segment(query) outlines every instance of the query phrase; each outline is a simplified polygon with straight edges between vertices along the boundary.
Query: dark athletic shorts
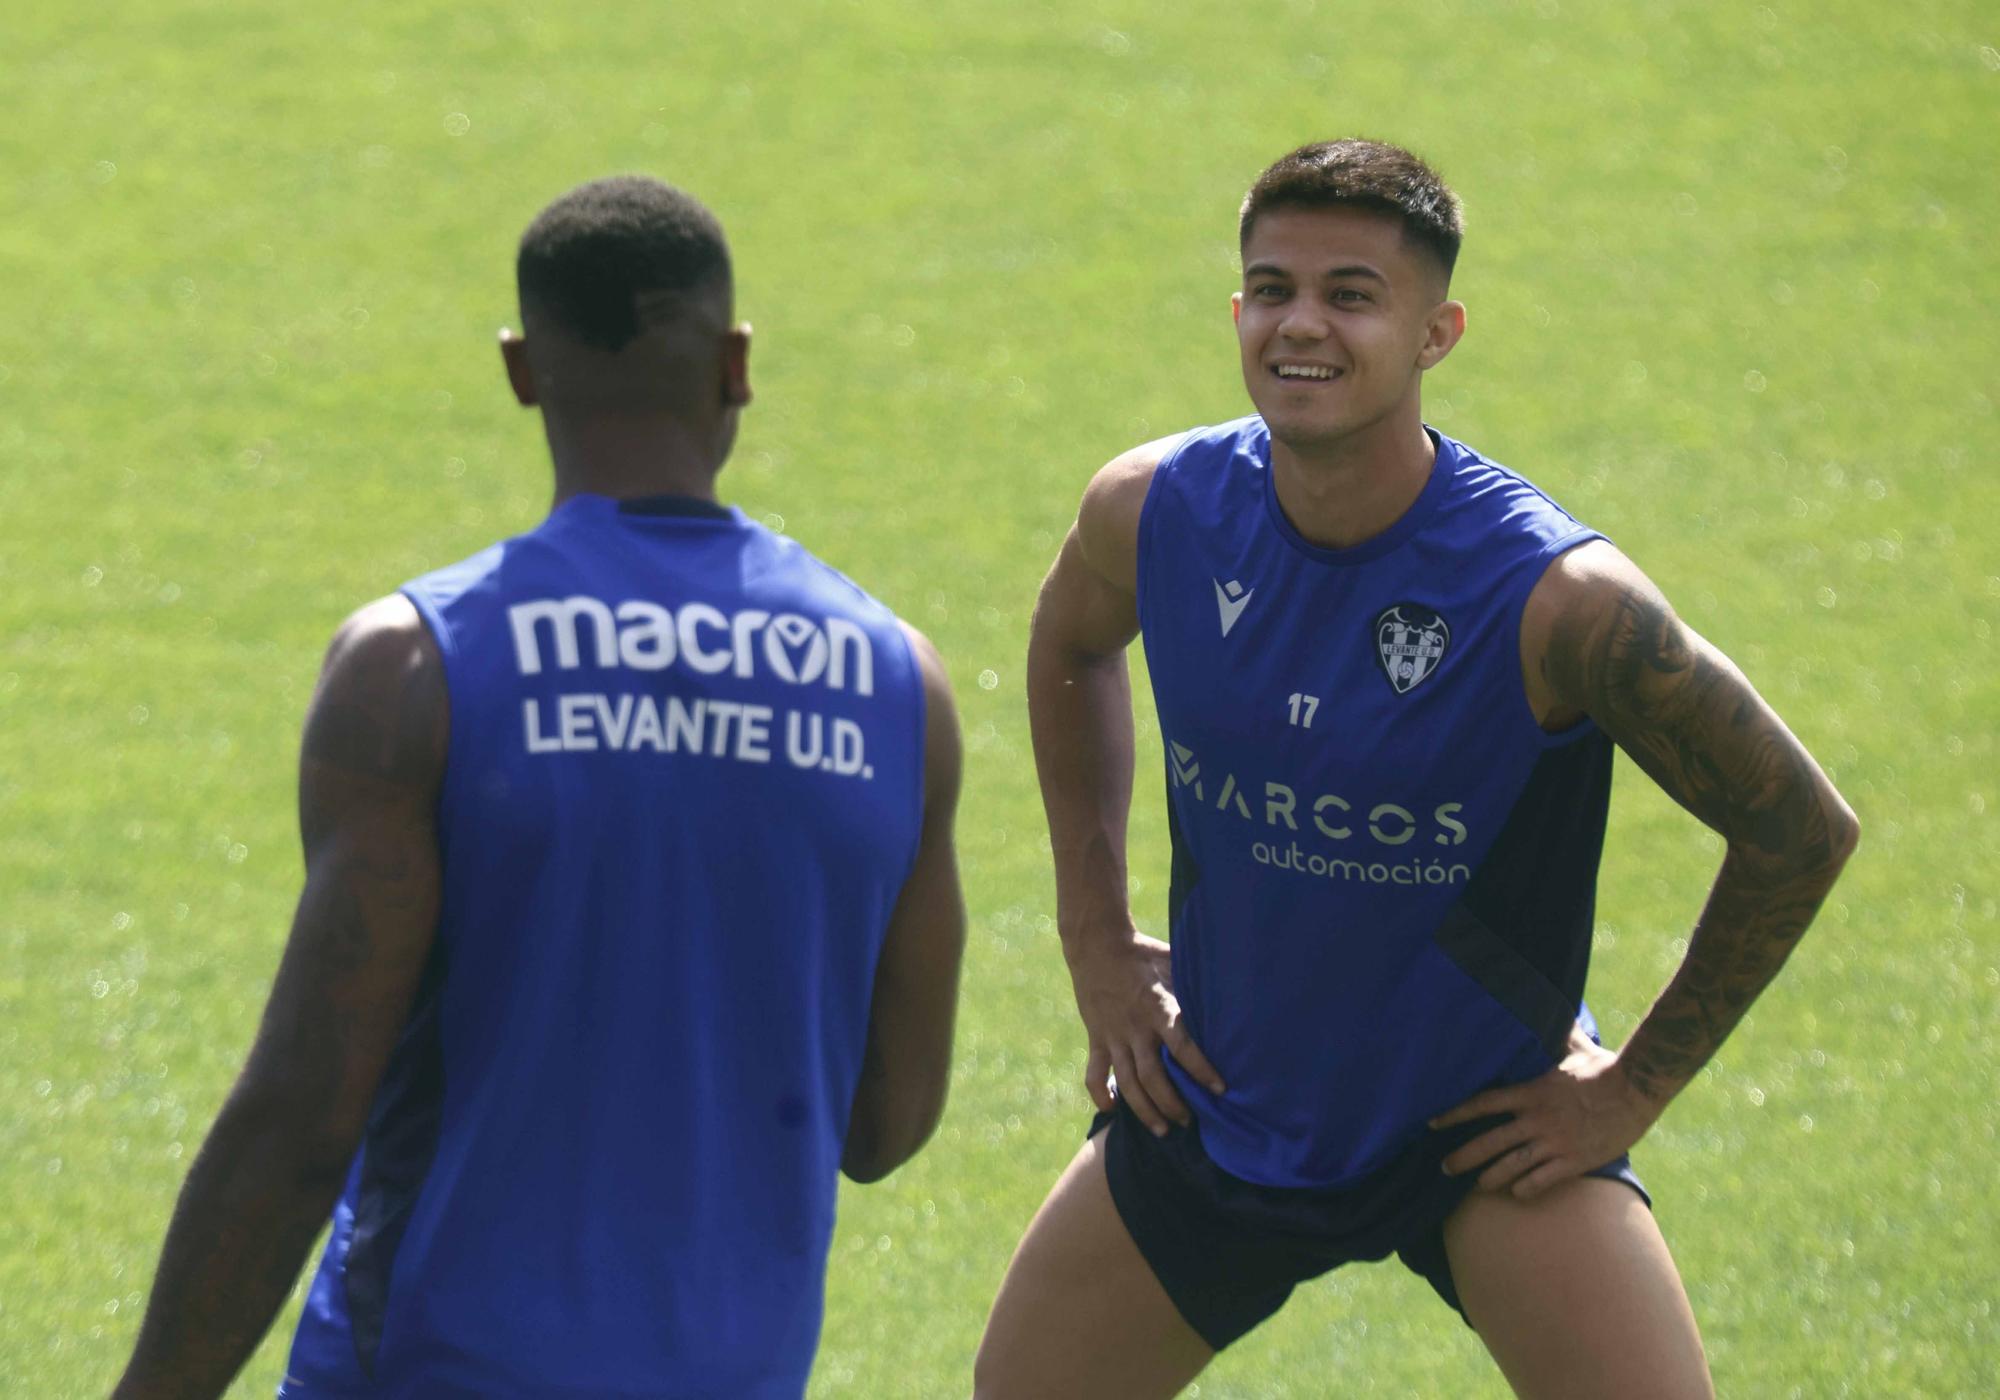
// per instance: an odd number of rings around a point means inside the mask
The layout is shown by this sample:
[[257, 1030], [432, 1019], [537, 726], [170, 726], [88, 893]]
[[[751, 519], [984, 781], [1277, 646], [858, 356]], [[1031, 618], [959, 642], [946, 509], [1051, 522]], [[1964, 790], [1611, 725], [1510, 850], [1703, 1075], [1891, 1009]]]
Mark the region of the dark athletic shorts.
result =
[[[1450, 1178], [1441, 1171], [1442, 1158], [1504, 1119], [1490, 1118], [1427, 1134], [1405, 1153], [1355, 1184], [1331, 1189], [1266, 1188], [1230, 1175], [1212, 1162], [1201, 1145], [1199, 1124], [1156, 1138], [1120, 1099], [1113, 1111], [1096, 1114], [1087, 1137], [1108, 1129], [1103, 1155], [1112, 1199], [1136, 1245], [1184, 1319], [1218, 1352], [1279, 1310], [1295, 1286], [1350, 1261], [1383, 1259], [1393, 1252], [1464, 1317], [1445, 1251], [1442, 1223], [1475, 1185], [1477, 1171]], [[1652, 1205], [1627, 1156], [1587, 1174], [1624, 1182]]]

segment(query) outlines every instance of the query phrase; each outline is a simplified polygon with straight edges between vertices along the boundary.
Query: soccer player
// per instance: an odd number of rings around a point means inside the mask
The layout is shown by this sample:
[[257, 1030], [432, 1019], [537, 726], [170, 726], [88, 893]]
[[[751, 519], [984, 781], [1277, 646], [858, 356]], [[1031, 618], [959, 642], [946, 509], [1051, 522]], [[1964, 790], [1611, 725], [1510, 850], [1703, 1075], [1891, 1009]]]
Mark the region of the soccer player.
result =
[[[1626, 1154], [1710, 1056], [1787, 957], [1856, 841], [1857, 821], [1812, 759], [1730, 662], [1684, 624], [1638, 567], [1519, 476], [1423, 424], [1420, 382], [1460, 341], [1466, 312], [1447, 292], [1462, 229], [1458, 199], [1407, 151], [1352, 139], [1298, 149], [1262, 173], [1241, 208], [1236, 330], [1254, 416], [1136, 447], [1097, 472], [1043, 589], [1030, 634], [1028, 701], [1057, 874], [1059, 929], [1089, 1047], [1086, 1084], [1101, 1113], [1024, 1236], [996, 1300], [976, 1365], [979, 1397], [1165, 1397], [1281, 1305], [1296, 1284], [1349, 1261], [1398, 1255], [1469, 1321], [1519, 1394], [1678, 1398], [1710, 1393], [1704, 1353], [1682, 1285]], [[1599, 1047], [1581, 1002], [1614, 743], [1728, 845], [1682, 966], [1622, 1049]], [[1168, 763], [1172, 947], [1138, 933], [1127, 905], [1126, 828], [1134, 756], [1124, 647], [1143, 634]]]
[[808, 551], [715, 502], [714, 484], [748, 401], [749, 327], [733, 324], [730, 262], [720, 224], [689, 195], [645, 178], [587, 184], [550, 205], [525, 232], [517, 264], [524, 334], [501, 343], [514, 394], [541, 409], [555, 472], [554, 507], [543, 524], [360, 609], [337, 632], [305, 723], [300, 786], [307, 879], [255, 1048], [183, 1187], [121, 1397], [219, 1395], [270, 1323], [330, 1209], [333, 1226], [294, 1341], [281, 1397], [799, 1397], [816, 1348], [838, 1177], [880, 1179], [925, 1142], [945, 1101], [964, 916], [952, 840], [961, 751], [945, 670], [927, 641]]

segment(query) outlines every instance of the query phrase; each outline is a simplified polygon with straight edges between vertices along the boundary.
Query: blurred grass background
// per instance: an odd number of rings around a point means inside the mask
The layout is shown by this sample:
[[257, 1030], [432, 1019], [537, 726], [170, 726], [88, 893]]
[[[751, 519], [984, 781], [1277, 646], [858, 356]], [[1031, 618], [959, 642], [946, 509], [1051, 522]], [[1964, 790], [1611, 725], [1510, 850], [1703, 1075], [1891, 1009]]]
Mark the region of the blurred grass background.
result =
[[[1753, 678], [1833, 773], [1865, 822], [1864, 847], [1790, 969], [1638, 1153], [1729, 1396], [1989, 1394], [2000, 1337], [1995, 1158], [2000, 965], [1994, 620], [2000, 615], [2000, 491], [1994, 484], [2000, 21], [1980, 2], [1786, 4], [1282, 0], [1269, 6], [774, 0], [761, 6], [352, 3], [322, 11], [219, 0], [124, 0], [84, 10], [31, 0], [0, 28], [0, 852], [0, 1391], [38, 1398], [103, 1393], [127, 1354], [175, 1190], [248, 1045], [297, 889], [291, 759], [324, 639], [353, 605], [539, 519], [549, 487], [537, 422], [508, 399], [491, 337], [510, 318], [513, 241], [548, 198], [596, 174], [642, 169], [699, 192], [731, 229], [758, 393], [722, 492], [856, 576], [939, 641], [959, 686], [970, 755], [962, 838], [973, 921], [953, 1100], [936, 1144], [887, 1184], [844, 1197], [814, 1396], [957, 1396], [1007, 1256], [1087, 1119], [1020, 692], [1028, 607], [1089, 472], [1131, 442], [1246, 411], [1227, 320], [1236, 200], [1260, 167], [1301, 140], [1360, 132], [1411, 144], [1461, 190], [1470, 230], [1456, 285], [1473, 329], [1427, 387], [1431, 421], [1525, 472], [1619, 542]], [[1205, 1397], [1505, 1393], [1471, 1333], [1394, 1266], [1347, 1270], [1314, 1286], [1201, 1378]], [[1616, 798], [1590, 999], [1615, 1041], [1674, 966], [1720, 847], [1624, 766]], [[1156, 739], [1145, 717], [1132, 872], [1142, 917], [1160, 927], [1167, 880]], [[288, 1311], [234, 1393], [269, 1394], [291, 1332]]]

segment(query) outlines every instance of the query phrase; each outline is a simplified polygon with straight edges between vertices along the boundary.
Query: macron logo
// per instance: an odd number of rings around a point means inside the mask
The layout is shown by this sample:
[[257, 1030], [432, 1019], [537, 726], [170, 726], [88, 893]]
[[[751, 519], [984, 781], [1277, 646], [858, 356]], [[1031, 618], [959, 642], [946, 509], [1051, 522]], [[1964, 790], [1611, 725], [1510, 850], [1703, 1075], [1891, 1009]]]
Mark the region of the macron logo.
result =
[[1221, 634], [1226, 637], [1235, 624], [1254, 593], [1254, 589], [1245, 590], [1238, 580], [1231, 580], [1226, 584], [1213, 579], [1221, 626]]
[[1200, 779], [1199, 763], [1192, 751], [1176, 742], [1169, 741], [1169, 749], [1175, 786], [1193, 787], [1195, 797], [1201, 799], [1204, 795]]

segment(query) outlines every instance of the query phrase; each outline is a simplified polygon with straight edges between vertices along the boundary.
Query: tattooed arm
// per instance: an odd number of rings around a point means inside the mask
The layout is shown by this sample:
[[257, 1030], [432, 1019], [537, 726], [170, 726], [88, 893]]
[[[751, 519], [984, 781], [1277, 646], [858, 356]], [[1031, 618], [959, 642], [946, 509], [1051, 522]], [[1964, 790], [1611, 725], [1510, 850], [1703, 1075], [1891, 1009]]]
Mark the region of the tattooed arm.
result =
[[1858, 821], [1816, 763], [1728, 658], [1683, 624], [1651, 581], [1609, 543], [1594, 542], [1558, 558], [1531, 597], [1521, 636], [1529, 701], [1546, 728], [1558, 729], [1588, 714], [1665, 792], [1726, 839], [1726, 855], [1679, 970], [1620, 1051], [1612, 1055], [1575, 1036], [1570, 1057], [1547, 1078], [1480, 1095], [1437, 1121], [1441, 1126], [1496, 1112], [1515, 1116], [1446, 1159], [1449, 1171], [1486, 1166], [1480, 1186], [1528, 1196], [1613, 1158], [1630, 1146], [1714, 1053], [1795, 947], [1858, 840]]
[[171, 1222], [134, 1354], [116, 1393], [117, 1400], [220, 1395], [269, 1327], [342, 1186], [382, 1073], [404, 1023], [432, 944], [439, 902], [439, 864], [433, 811], [444, 761], [449, 719], [441, 664], [429, 634], [408, 600], [392, 596], [360, 610], [336, 634], [307, 716], [301, 758], [299, 809], [307, 874], [289, 942], [247, 1064], [189, 1172]]
[[1655, 586], [1608, 543], [1575, 550], [1554, 575], [1548, 645], [1540, 660], [1550, 696], [1589, 714], [1665, 792], [1727, 840], [1727, 853], [1680, 970], [1628, 1041], [1619, 1061], [1635, 1087], [1662, 1107], [1707, 1062], [1801, 937], [1858, 839], [1858, 822], [1818, 765], [1729, 660], [1681, 622]]

